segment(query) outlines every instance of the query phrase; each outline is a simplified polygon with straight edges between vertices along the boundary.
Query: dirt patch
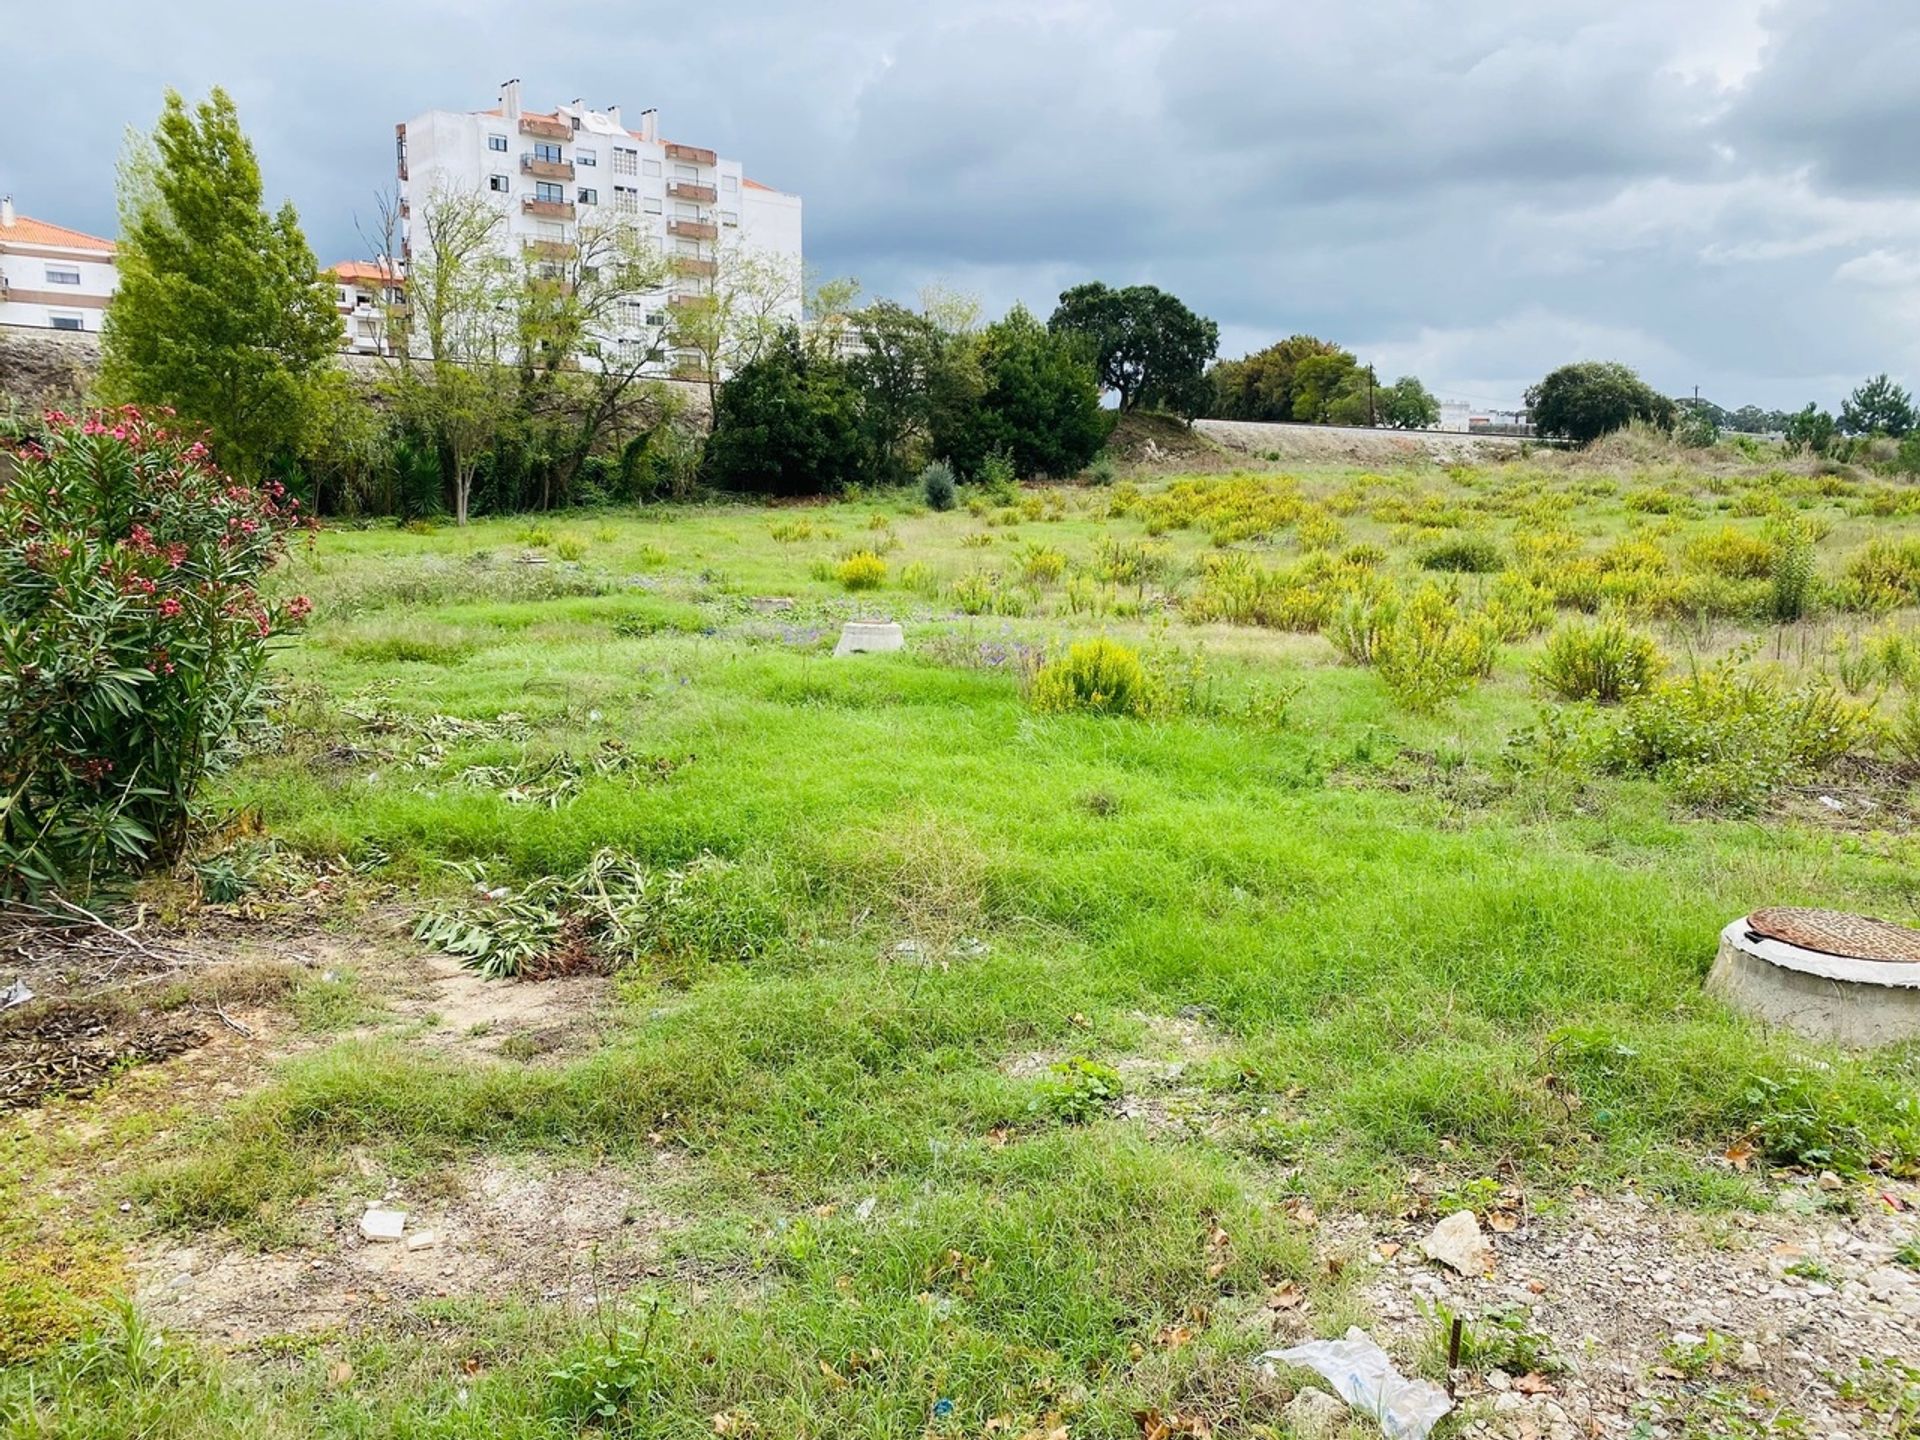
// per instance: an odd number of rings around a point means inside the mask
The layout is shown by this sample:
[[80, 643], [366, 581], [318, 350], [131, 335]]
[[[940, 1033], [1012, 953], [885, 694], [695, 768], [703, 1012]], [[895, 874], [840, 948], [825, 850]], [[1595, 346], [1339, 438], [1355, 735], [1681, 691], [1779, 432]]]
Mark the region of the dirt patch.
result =
[[[1439, 1328], [1430, 1307], [1444, 1306], [1473, 1325], [1490, 1311], [1510, 1306], [1528, 1330], [1546, 1337], [1565, 1371], [1522, 1385], [1525, 1372], [1456, 1377], [1466, 1433], [1539, 1440], [1582, 1440], [1650, 1423], [1654, 1435], [1704, 1427], [1710, 1418], [1746, 1408], [1754, 1421], [1791, 1409], [1815, 1437], [1878, 1433], [1876, 1419], [1844, 1382], [1860, 1376], [1859, 1357], [1920, 1357], [1920, 1274], [1894, 1258], [1920, 1231], [1920, 1187], [1884, 1187], [1852, 1196], [1861, 1213], [1850, 1217], [1825, 1208], [1828, 1194], [1806, 1181], [1783, 1189], [1775, 1212], [1698, 1217], [1630, 1194], [1578, 1199], [1561, 1215], [1524, 1217], [1512, 1233], [1489, 1233], [1497, 1257], [1491, 1277], [1465, 1279], [1422, 1258], [1417, 1245], [1432, 1221], [1384, 1229], [1362, 1217], [1346, 1217], [1324, 1227], [1329, 1251], [1372, 1269], [1361, 1287], [1379, 1318], [1373, 1334], [1412, 1365]], [[1286, 1315], [1275, 1328], [1283, 1341], [1308, 1336], [1311, 1312]]]
[[1507, 437], [1478, 436], [1459, 432], [1417, 431], [1220, 420], [1199, 420], [1194, 431], [1243, 465], [1249, 458], [1274, 463], [1351, 463], [1367, 466], [1398, 464], [1465, 463], [1511, 459], [1520, 452], [1522, 441]]
[[203, 1045], [208, 1038], [205, 1026], [190, 1019], [128, 1010], [115, 1003], [57, 1000], [49, 1002], [28, 1002], [0, 1015], [0, 1111], [30, 1108], [57, 1094], [77, 1098], [90, 1095], [118, 1072], [135, 1065], [162, 1061]]
[[429, 1044], [467, 1054], [512, 1060], [573, 1055], [590, 1047], [597, 1033], [597, 1017], [610, 991], [609, 981], [596, 975], [568, 975], [540, 981], [488, 980], [443, 953], [423, 952], [409, 957], [392, 1002], [398, 1014], [428, 1023], [424, 1034]]
[[1106, 443], [1105, 453], [1118, 465], [1133, 473], [1189, 472], [1229, 468], [1243, 459], [1200, 431], [1166, 415], [1131, 412], [1120, 416]]
[[[300, 1244], [261, 1254], [215, 1238], [188, 1245], [154, 1244], [133, 1259], [138, 1299], [164, 1326], [239, 1345], [277, 1334], [383, 1326], [422, 1301], [462, 1297], [584, 1304], [656, 1272], [661, 1238], [677, 1225], [653, 1200], [672, 1163], [662, 1155], [642, 1170], [553, 1168], [488, 1158], [463, 1167], [427, 1195], [365, 1183], [359, 1193], [305, 1206], [295, 1220], [304, 1232]], [[400, 1241], [372, 1242], [359, 1229], [365, 1206], [373, 1203], [407, 1213]]]

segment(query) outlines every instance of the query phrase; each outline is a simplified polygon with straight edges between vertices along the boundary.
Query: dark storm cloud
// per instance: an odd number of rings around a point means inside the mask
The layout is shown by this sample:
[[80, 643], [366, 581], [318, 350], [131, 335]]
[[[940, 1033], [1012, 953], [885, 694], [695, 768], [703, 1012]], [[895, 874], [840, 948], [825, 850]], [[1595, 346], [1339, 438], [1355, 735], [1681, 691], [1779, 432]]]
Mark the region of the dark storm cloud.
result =
[[258, 146], [271, 195], [294, 198], [323, 261], [364, 253], [356, 224], [391, 177], [392, 123], [430, 107], [484, 107], [510, 74], [536, 99], [661, 107], [666, 134], [741, 155], [754, 176], [805, 195], [808, 259], [822, 273], [857, 273], [871, 292], [908, 296], [932, 280], [978, 291], [992, 311], [1020, 298], [1044, 313], [1060, 288], [1089, 276], [1164, 284], [1219, 320], [1230, 352], [1303, 328], [1339, 338], [1388, 369], [1414, 369], [1459, 398], [1504, 401], [1553, 363], [1599, 353], [1630, 361], [1663, 386], [1780, 404], [1823, 398], [1881, 367], [1920, 379], [1920, 176], [1911, 137], [1920, 131], [1920, 8], [1904, 0], [1564, 0], [1459, 0], [1446, 6], [1390, 0], [1344, 9], [1216, 0], [1174, 7], [1137, 0], [958, 0], [939, 8], [860, 0], [827, 6], [743, 0], [666, 25], [606, 0], [562, 0], [533, 11], [498, 0], [337, 4], [316, 17], [236, 0], [95, 0], [85, 24], [15, 32], [0, 110], [0, 182], [29, 214], [111, 232], [112, 160], [126, 125], [150, 126], [163, 88], [232, 90]]

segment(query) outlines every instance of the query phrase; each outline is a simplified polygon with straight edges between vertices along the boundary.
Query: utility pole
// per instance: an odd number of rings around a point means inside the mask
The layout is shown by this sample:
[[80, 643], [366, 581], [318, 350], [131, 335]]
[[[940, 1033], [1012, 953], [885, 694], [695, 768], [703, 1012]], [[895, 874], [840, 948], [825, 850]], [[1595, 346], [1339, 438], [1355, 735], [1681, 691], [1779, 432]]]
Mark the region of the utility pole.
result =
[[1374, 389], [1376, 381], [1374, 365], [1370, 363], [1367, 368], [1369, 413], [1368, 428], [1375, 428], [1377, 424], [1374, 399]]

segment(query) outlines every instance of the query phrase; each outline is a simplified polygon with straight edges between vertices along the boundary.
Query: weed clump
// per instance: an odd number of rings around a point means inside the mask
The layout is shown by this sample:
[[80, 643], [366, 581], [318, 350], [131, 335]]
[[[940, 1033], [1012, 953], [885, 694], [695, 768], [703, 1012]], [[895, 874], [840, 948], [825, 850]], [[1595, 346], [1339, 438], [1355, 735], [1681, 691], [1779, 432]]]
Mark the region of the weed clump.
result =
[[1499, 546], [1488, 536], [1463, 534], [1443, 539], [1427, 546], [1419, 553], [1418, 562], [1424, 570], [1451, 573], [1489, 574], [1500, 571], [1504, 564]]
[[1665, 667], [1665, 660], [1653, 639], [1614, 618], [1596, 623], [1574, 621], [1556, 630], [1533, 669], [1534, 680], [1542, 690], [1563, 700], [1588, 700], [1615, 704], [1649, 689]]
[[885, 583], [888, 569], [886, 561], [873, 551], [864, 549], [855, 551], [841, 560], [835, 568], [834, 576], [844, 589], [855, 592], [878, 589]]
[[1137, 651], [1103, 636], [1073, 644], [1064, 657], [1043, 665], [1032, 682], [1030, 699], [1034, 708], [1044, 713], [1081, 713], [1107, 715], [1145, 715], [1151, 711], [1151, 689], [1147, 671]]

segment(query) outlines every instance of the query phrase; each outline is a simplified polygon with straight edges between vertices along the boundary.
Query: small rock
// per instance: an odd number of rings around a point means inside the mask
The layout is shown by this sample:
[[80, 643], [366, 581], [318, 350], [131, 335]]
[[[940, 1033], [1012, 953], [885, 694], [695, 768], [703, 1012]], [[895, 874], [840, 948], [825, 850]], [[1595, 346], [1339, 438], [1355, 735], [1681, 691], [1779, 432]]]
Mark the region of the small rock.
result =
[[1492, 1247], [1480, 1230], [1473, 1211], [1461, 1210], [1443, 1219], [1419, 1244], [1425, 1255], [1448, 1266], [1464, 1276], [1483, 1276], [1493, 1267], [1494, 1253]]
[[388, 1242], [399, 1240], [403, 1233], [407, 1212], [370, 1206], [359, 1220], [361, 1232], [369, 1241]]
[[1751, 1340], [1745, 1340], [1742, 1345], [1735, 1362], [1736, 1368], [1748, 1372], [1760, 1370], [1764, 1364], [1764, 1358], [1758, 1345]]
[[405, 1242], [406, 1249], [411, 1252], [428, 1249], [437, 1245], [438, 1239], [436, 1232], [429, 1230], [422, 1230], [406, 1237]]
[[1323, 1440], [1344, 1430], [1349, 1417], [1347, 1407], [1335, 1397], [1318, 1388], [1302, 1388], [1283, 1409], [1283, 1415], [1292, 1434], [1302, 1440]]

